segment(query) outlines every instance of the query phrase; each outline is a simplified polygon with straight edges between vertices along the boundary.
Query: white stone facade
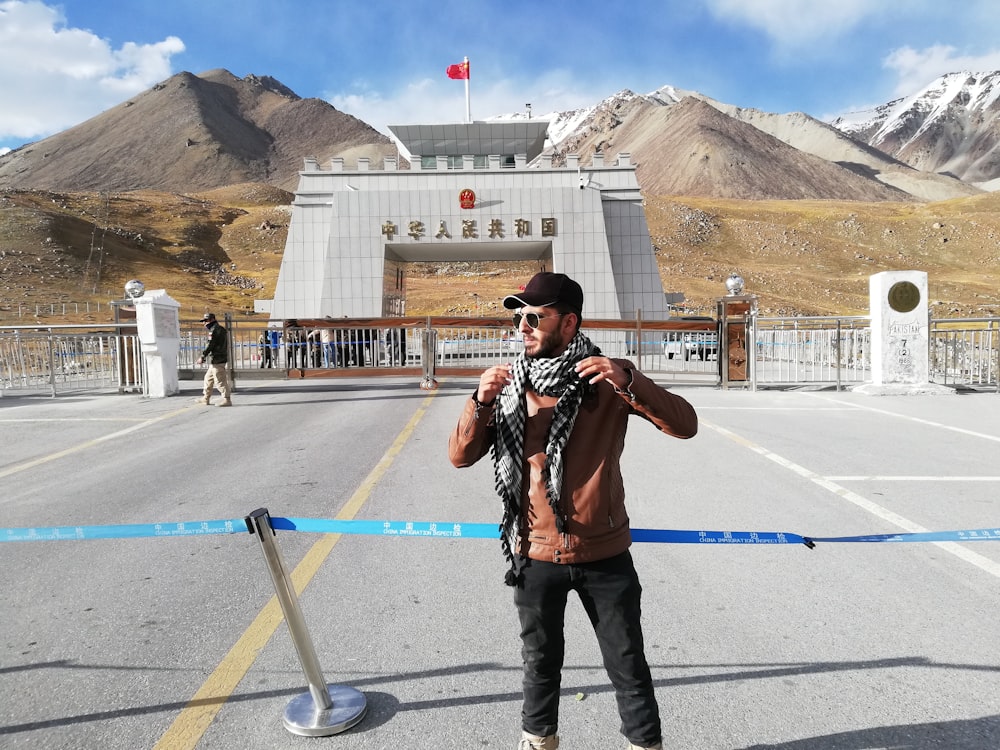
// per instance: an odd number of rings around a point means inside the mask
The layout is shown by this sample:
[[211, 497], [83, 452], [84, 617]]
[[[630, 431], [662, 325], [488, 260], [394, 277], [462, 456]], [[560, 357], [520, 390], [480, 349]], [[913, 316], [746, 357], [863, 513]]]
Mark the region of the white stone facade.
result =
[[[273, 319], [335, 317], [379, 317], [403, 312], [389, 300], [395, 270], [407, 261], [455, 261], [538, 260], [540, 267], [570, 275], [585, 289], [585, 319], [631, 319], [639, 309], [644, 319], [666, 319], [669, 315], [647, 227], [639, 186], [628, 154], [621, 154], [606, 167], [600, 154], [585, 168], [571, 155], [565, 167], [552, 167], [551, 158], [543, 154], [527, 165], [527, 150], [510, 157], [457, 155], [411, 156], [411, 170], [398, 169], [395, 159], [386, 159], [382, 170], [373, 170], [363, 158], [355, 170], [344, 170], [343, 159], [335, 158], [323, 169], [315, 159], [307, 159], [293, 203], [290, 227], [271, 311]], [[474, 208], [462, 208], [460, 195], [469, 189], [476, 195]], [[503, 123], [476, 123], [477, 128], [492, 125], [495, 134]]]

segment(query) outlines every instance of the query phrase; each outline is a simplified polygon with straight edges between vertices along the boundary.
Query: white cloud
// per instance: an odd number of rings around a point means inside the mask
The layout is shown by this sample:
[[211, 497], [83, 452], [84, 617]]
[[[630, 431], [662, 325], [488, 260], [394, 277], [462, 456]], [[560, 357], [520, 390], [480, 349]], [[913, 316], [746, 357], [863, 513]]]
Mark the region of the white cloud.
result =
[[0, 2], [0, 87], [6, 99], [19, 103], [16, 108], [0, 107], [0, 139], [43, 137], [76, 124], [107, 109], [133, 94], [143, 91], [171, 74], [170, 57], [185, 50], [183, 42], [174, 36], [153, 44], [126, 43], [119, 49], [113, 49], [107, 41], [86, 30], [67, 27], [65, 18], [59, 9], [36, 0], [9, 0]]
[[872, 14], [881, 12], [883, 3], [870, 0], [837, 0], [833, 2], [817, 2], [813, 0], [708, 0], [707, 4], [710, 11], [720, 20], [737, 22], [760, 30], [781, 46], [798, 47], [808, 44], [819, 38], [830, 38], [850, 29]]
[[957, 55], [955, 47], [944, 45], [934, 45], [921, 50], [916, 50], [910, 47], [903, 47], [895, 50], [886, 57], [883, 63], [885, 68], [895, 71], [897, 78], [894, 95], [898, 97], [911, 95], [921, 90], [938, 77], [950, 73], [965, 71], [974, 72], [988, 72], [1000, 69], [1000, 50], [994, 50], [981, 55]]
[[[466, 114], [464, 81], [445, 79], [442, 72], [441, 80], [426, 78], [414, 81], [395, 91], [384, 93], [370, 89], [363, 83], [354, 83], [357, 93], [331, 93], [326, 98], [333, 106], [364, 121], [383, 133], [387, 133], [387, 125], [420, 123], [429, 124], [465, 121]], [[479, 84], [474, 77], [470, 82], [470, 100], [473, 120], [481, 120], [503, 114], [526, 112], [525, 104], [530, 103], [535, 116], [589, 106], [613, 94], [614, 90], [599, 90], [579, 84], [565, 70], [552, 70], [524, 83], [508, 79], [493, 80], [488, 84]]]

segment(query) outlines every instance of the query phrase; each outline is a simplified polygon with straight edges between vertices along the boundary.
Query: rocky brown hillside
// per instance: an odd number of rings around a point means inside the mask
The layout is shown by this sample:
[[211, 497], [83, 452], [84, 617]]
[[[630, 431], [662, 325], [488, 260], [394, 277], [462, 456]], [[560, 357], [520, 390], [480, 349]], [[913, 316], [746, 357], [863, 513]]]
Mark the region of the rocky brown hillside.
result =
[[[274, 79], [213, 71], [196, 76], [183, 72], [83, 124], [0, 157], [0, 321], [34, 322], [35, 307], [117, 300], [127, 279], [140, 278], [148, 288], [166, 288], [193, 318], [207, 309], [251, 315], [254, 300], [272, 297], [288, 228], [290, 202], [304, 156], [369, 157], [376, 169], [396, 148], [369, 126], [317, 99], [302, 99]], [[918, 172], [838, 135], [809, 118], [733, 110], [696, 96], [640, 97], [624, 91], [601, 104], [576, 134], [558, 145], [557, 160], [575, 152], [588, 164], [591, 153], [631, 152], [646, 201], [646, 211], [665, 291], [685, 293], [690, 311], [711, 313], [731, 271], [743, 274], [766, 315], [867, 313], [867, 278], [890, 268], [927, 270], [935, 314], [942, 316], [995, 315], [1000, 308], [996, 278], [1000, 257], [1000, 197], [947, 177]], [[414, 264], [409, 271], [408, 311], [413, 314], [491, 314], [500, 298], [536, 270], [530, 265]]]
[[[397, 154], [393, 143], [369, 126], [318, 99], [302, 99], [275, 79], [250, 75], [241, 79], [222, 69], [196, 75], [181, 73], [71, 129], [0, 156], [0, 187], [64, 191], [120, 191], [146, 189], [183, 193], [258, 181], [294, 191], [304, 157], [344, 157], [350, 169], [363, 156], [378, 170], [385, 156]], [[666, 88], [644, 97], [625, 90], [605, 100], [553, 149], [557, 165], [568, 153], [578, 154], [585, 165], [596, 150], [613, 159], [617, 152], [631, 152], [644, 193], [760, 200], [777, 199], [859, 200], [870, 201], [934, 200], [980, 193], [980, 189], [952, 177], [918, 171], [805, 115], [775, 115], [728, 106], [695, 93]]]
[[1000, 315], [1000, 289], [997, 285], [997, 270], [1000, 266], [1000, 194], [993, 193], [927, 204], [800, 201], [731, 201], [714, 199], [650, 197], [645, 206], [665, 291], [682, 291], [703, 311], [705, 302], [724, 293], [724, 279], [734, 270], [746, 279], [748, 291], [759, 295], [763, 315], [868, 314], [868, 276], [887, 270], [918, 270], [928, 273], [931, 313], [936, 317], [975, 317]]
[[637, 177], [645, 193], [657, 195], [687, 195], [754, 200], [783, 199], [811, 199], [885, 201], [911, 200], [909, 194], [793, 147], [763, 131], [723, 113], [698, 98], [686, 97], [672, 106], [657, 106], [641, 96], [614, 100], [596, 114], [587, 130], [559, 145], [558, 154], [579, 153], [588, 161], [593, 151], [600, 151], [612, 158], [618, 152], [629, 152], [638, 165]]
[[[241, 312], [253, 311], [253, 299], [273, 288], [284, 247], [291, 194], [266, 185], [246, 184], [199, 194], [181, 195], [151, 191], [116, 193], [56, 193], [29, 190], [0, 192], [0, 320], [17, 323], [19, 307], [32, 313], [23, 323], [35, 322], [35, 306], [87, 305], [122, 298], [125, 281], [138, 277], [150, 288], [163, 288], [184, 304], [188, 314], [208, 308]], [[74, 316], [72, 322], [105, 322], [110, 316], [106, 313]], [[61, 314], [42, 316], [62, 322]]]
[[[940, 317], [1000, 315], [996, 270], [1000, 265], [1000, 193], [933, 203], [822, 201], [749, 201], [691, 197], [647, 196], [646, 213], [665, 291], [685, 293], [690, 312], [712, 313], [729, 274], [737, 271], [747, 279], [747, 291], [759, 295], [762, 314], [867, 314], [868, 276], [884, 270], [911, 269], [927, 271], [933, 315]], [[164, 288], [183, 304], [182, 316], [197, 317], [207, 309], [251, 316], [254, 299], [273, 295], [288, 227], [290, 194], [262, 184], [246, 184], [188, 195], [143, 191], [119, 193], [57, 193], [7, 190], [0, 193], [0, 323], [35, 323], [35, 306], [101, 302], [120, 298], [125, 281], [139, 277], [149, 289]], [[408, 273], [408, 312], [412, 314], [493, 315], [501, 297], [525, 282], [536, 269], [532, 264], [450, 264], [413, 264]], [[41, 315], [40, 322], [105, 322], [109, 314]]]
[[0, 156], [0, 187], [65, 191], [124, 191], [150, 189], [181, 194], [248, 182], [267, 183], [286, 190], [294, 190], [306, 155], [325, 160], [334, 155], [367, 156], [379, 165], [384, 156], [397, 153], [388, 138], [366, 124], [318, 99], [302, 99], [274, 79], [250, 75], [241, 79], [222, 69], [195, 75], [183, 72], [73, 128]]

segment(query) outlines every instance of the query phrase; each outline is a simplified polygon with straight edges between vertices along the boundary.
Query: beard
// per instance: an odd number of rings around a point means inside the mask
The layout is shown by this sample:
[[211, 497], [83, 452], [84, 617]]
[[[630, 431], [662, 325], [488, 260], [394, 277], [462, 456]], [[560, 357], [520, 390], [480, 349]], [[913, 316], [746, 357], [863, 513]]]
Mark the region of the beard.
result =
[[546, 359], [555, 357], [564, 349], [566, 344], [559, 335], [558, 331], [548, 332], [543, 332], [536, 328], [532, 335], [535, 345], [534, 351], [525, 350], [526, 357], [530, 359]]

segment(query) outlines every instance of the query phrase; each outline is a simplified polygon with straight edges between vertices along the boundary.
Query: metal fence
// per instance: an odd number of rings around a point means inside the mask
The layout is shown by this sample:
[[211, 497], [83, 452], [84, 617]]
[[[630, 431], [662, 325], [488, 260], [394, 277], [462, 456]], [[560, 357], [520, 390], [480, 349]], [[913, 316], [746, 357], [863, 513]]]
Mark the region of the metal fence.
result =
[[1000, 393], [1000, 318], [966, 318], [954, 319], [932, 320], [929, 353], [929, 367], [934, 381], [946, 385], [995, 386]]
[[[389, 368], [423, 368], [428, 352], [433, 352], [433, 365], [442, 370], [476, 368], [510, 360], [520, 352], [522, 344], [520, 336], [507, 319], [389, 318], [362, 321], [346, 320], [337, 328], [285, 327], [230, 321], [231, 362], [234, 370], [246, 372], [263, 369], [322, 371], [332, 376], [339, 373], [330, 371], [360, 367]], [[584, 327], [584, 332], [609, 356], [632, 358], [644, 369], [680, 373], [711, 374], [717, 370], [715, 334], [699, 331], [691, 333], [702, 345], [685, 356], [676, 357], [664, 331], [643, 331], [641, 351], [637, 351], [634, 321], [603, 321], [601, 328]], [[207, 334], [200, 324], [184, 323], [182, 327], [179, 370], [197, 369], [196, 361], [207, 344]]]
[[[70, 314], [74, 315], [107, 312], [112, 308], [108, 302], [90, 301], [83, 302], [55, 302], [39, 304], [32, 304], [18, 303], [15, 311], [13, 305], [5, 308], [0, 308], [0, 317], [4, 317], [4, 311], [11, 317], [15, 316], [19, 319], [46, 316], [66, 315]], [[116, 295], [113, 290], [107, 289], [105, 293], [110, 300]]]
[[[268, 355], [259, 341], [261, 326], [231, 325], [235, 370], [266, 368], [332, 371], [362, 366], [378, 368], [429, 368], [442, 374], [465, 373], [511, 359], [521, 350], [520, 336], [507, 321], [501, 319], [407, 318], [397, 327], [388, 327], [394, 319], [375, 320], [378, 326], [349, 325], [332, 330], [331, 340], [324, 345], [316, 328], [269, 329], [279, 337]], [[871, 381], [869, 316], [752, 317], [748, 320], [748, 341], [755, 341], [746, 387], [761, 388], [800, 385], [823, 385], [843, 388]], [[632, 321], [585, 321], [583, 332], [609, 356], [629, 358], [643, 371], [674, 382], [719, 384], [720, 375], [718, 330], [671, 329], [672, 323]], [[1000, 318], [930, 320], [929, 380], [948, 385], [997, 386]], [[205, 344], [205, 331], [189, 332], [190, 368]], [[434, 354], [432, 364], [425, 360], [431, 350]]]
[[[277, 377], [337, 377], [357, 374], [356, 368], [367, 367], [372, 374], [463, 375], [477, 373], [490, 365], [511, 360], [522, 350], [520, 336], [505, 319], [435, 318], [389, 318], [337, 321], [335, 325], [282, 327], [280, 321], [227, 321], [231, 347], [230, 368], [237, 376], [270, 375]], [[116, 388], [121, 392], [144, 392], [144, 361], [133, 326], [95, 326], [0, 327], [0, 389], [56, 393], [83, 389]], [[778, 318], [750, 317], [746, 340], [754, 342], [746, 381], [735, 385], [752, 389], [801, 385], [845, 387], [870, 381], [870, 322], [868, 317], [808, 317]], [[583, 330], [608, 356], [630, 358], [642, 371], [673, 383], [721, 384], [719, 339], [712, 320], [696, 328], [664, 322], [620, 321], [586, 321]], [[931, 319], [928, 354], [930, 381], [947, 385], [1000, 389], [1000, 318]], [[197, 321], [182, 323], [178, 368], [181, 378], [201, 377], [197, 360], [207, 344], [207, 333]]]
[[866, 317], [801, 317], [783, 318], [757, 317], [751, 320], [751, 332], [747, 339], [755, 342], [755, 353], [751, 368], [751, 380], [753, 387], [814, 383], [832, 384], [838, 387], [863, 383], [870, 379], [870, 319]]
[[[233, 369], [238, 372], [265, 369], [297, 370], [309, 375], [319, 371], [328, 376], [348, 375], [351, 368], [368, 367], [383, 369], [432, 369], [443, 374], [456, 374], [511, 360], [521, 351], [522, 340], [508, 319], [439, 318], [386, 318], [342, 321], [320, 327], [304, 326], [280, 328], [232, 321], [230, 327]], [[694, 330], [684, 334], [691, 349], [675, 356], [680, 331], [663, 330], [664, 322], [644, 324], [661, 328], [656, 330], [643, 328], [632, 321], [586, 321], [582, 331], [608, 356], [632, 358], [640, 368], [679, 378], [691, 376], [698, 382], [717, 377], [717, 340], [715, 331]], [[182, 324], [181, 369], [193, 369], [208, 339], [202, 327]]]
[[0, 395], [6, 390], [49, 393], [54, 396], [61, 392], [107, 388], [116, 388], [121, 392], [141, 392], [146, 381], [144, 361], [136, 335], [107, 331], [72, 332], [78, 325], [40, 329], [15, 329], [8, 332], [0, 330]]

